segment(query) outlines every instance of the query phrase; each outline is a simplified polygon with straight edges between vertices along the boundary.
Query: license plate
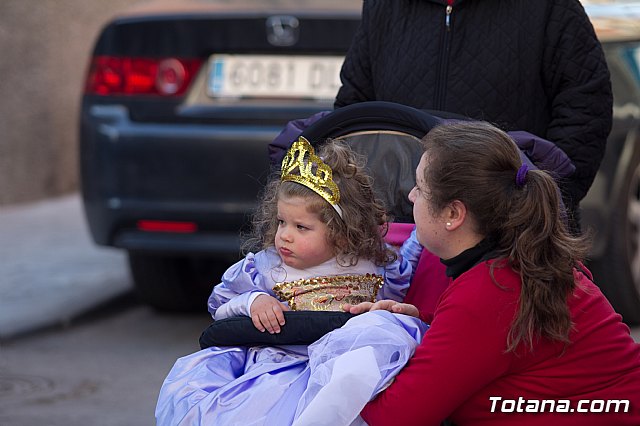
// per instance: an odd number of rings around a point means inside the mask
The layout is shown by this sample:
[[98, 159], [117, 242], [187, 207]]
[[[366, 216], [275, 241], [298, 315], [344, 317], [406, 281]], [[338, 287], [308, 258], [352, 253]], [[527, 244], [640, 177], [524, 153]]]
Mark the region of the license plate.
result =
[[317, 56], [257, 55], [224, 55], [213, 55], [209, 62], [209, 69], [207, 91], [208, 95], [217, 98], [299, 98], [321, 100], [334, 100], [340, 85], [339, 75], [344, 56]]

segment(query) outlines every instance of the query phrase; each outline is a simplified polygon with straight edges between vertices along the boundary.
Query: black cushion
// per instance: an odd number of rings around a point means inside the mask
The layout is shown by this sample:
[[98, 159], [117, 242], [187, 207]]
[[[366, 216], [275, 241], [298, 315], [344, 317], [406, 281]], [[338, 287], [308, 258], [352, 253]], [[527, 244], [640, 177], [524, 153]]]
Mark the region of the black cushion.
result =
[[284, 311], [285, 325], [281, 327], [280, 333], [260, 332], [254, 325], [250, 317], [245, 316], [228, 318], [214, 322], [204, 330], [199, 339], [201, 349], [213, 346], [246, 346], [269, 345], [269, 346], [311, 344], [329, 332], [344, 325], [354, 314], [344, 312], [326, 311]]

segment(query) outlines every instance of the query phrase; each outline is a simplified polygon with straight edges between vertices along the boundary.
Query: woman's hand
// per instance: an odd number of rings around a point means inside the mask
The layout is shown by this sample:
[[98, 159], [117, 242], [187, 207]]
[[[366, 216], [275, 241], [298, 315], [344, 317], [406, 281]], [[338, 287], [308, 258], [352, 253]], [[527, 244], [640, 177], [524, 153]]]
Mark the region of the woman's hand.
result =
[[342, 307], [346, 311], [355, 314], [359, 314], [365, 312], [377, 310], [385, 310], [394, 313], [398, 313], [412, 316], [419, 317], [419, 310], [413, 305], [390, 300], [382, 300], [374, 303], [369, 302], [365, 302], [355, 305], [346, 304]]
[[263, 294], [256, 297], [251, 305], [250, 310], [252, 321], [255, 327], [262, 332], [267, 331], [271, 334], [278, 333], [281, 331], [281, 326], [285, 325], [285, 320], [283, 311], [289, 311], [290, 309], [275, 298], [267, 294]]
[[347, 303], [343, 305], [343, 309], [345, 312], [349, 312], [353, 314], [358, 314], [366, 312], [368, 312], [374, 304], [371, 302], [363, 302], [356, 305], [349, 304]]

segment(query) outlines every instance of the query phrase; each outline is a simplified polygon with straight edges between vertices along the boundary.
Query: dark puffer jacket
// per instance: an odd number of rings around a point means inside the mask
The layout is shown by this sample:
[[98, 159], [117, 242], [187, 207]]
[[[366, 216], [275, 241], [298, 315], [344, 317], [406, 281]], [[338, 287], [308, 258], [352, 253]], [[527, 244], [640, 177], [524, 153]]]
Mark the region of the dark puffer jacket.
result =
[[573, 210], [588, 191], [602, 159], [612, 120], [612, 98], [609, 73], [600, 44], [581, 4], [574, 0], [364, 0], [362, 21], [341, 71], [342, 85], [334, 106], [339, 107], [367, 100], [380, 100], [401, 103], [417, 108], [453, 112], [488, 121], [506, 130], [524, 130], [552, 141], [567, 153], [576, 166], [575, 174], [562, 185], [565, 201]]

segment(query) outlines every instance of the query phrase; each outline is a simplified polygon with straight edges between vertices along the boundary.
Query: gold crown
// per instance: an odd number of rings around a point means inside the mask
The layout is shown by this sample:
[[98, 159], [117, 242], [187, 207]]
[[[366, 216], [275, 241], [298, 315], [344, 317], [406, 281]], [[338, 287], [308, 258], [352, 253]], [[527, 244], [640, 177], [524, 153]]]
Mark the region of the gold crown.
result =
[[294, 143], [288, 151], [282, 162], [281, 175], [281, 181], [292, 181], [301, 184], [314, 191], [329, 203], [336, 208], [340, 200], [340, 192], [338, 187], [332, 179], [332, 171], [330, 167], [323, 162], [321, 158], [316, 155], [313, 147], [304, 137], [300, 136], [298, 140]]

